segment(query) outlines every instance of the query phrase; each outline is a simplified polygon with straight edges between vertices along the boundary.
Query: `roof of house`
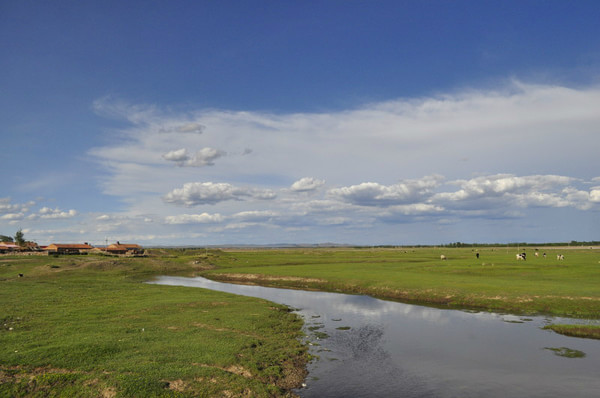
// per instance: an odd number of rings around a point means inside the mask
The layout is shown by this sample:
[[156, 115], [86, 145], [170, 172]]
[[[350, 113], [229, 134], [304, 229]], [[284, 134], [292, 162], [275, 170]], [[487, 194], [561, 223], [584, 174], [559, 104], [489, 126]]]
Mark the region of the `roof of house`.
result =
[[19, 248], [19, 245], [16, 244], [12, 242], [0, 242], [0, 246], [4, 247], [5, 248]]
[[138, 249], [142, 249], [141, 245], [135, 244], [124, 244], [121, 243], [117, 244], [112, 244], [107, 247], [108, 250], [127, 250]]
[[54, 243], [49, 245], [48, 244], [47, 248], [54, 248], [73, 249], [92, 249], [93, 247], [88, 244], [56, 244]]

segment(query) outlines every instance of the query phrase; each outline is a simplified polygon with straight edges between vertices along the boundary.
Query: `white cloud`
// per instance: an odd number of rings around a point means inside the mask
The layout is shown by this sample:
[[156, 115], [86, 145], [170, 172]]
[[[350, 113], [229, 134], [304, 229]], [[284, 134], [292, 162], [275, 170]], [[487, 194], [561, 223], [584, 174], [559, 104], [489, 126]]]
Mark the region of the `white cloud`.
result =
[[190, 156], [185, 148], [171, 151], [161, 156], [166, 160], [175, 162], [180, 166], [195, 167], [210, 166], [214, 166], [214, 160], [226, 155], [226, 152], [212, 148], [205, 147], [196, 152], [195, 156]]
[[13, 213], [11, 214], [19, 213], [23, 213], [28, 211], [31, 206], [35, 205], [35, 201], [30, 201], [26, 203], [11, 203], [12, 201], [10, 197], [0, 198], [0, 213]]
[[393, 213], [397, 213], [405, 215], [413, 215], [434, 214], [439, 213], [444, 211], [443, 207], [437, 205], [426, 203], [413, 203], [415, 204], [393, 206], [389, 208], [389, 211]]
[[[285, 240], [309, 240], [335, 230], [338, 237], [355, 228], [373, 229], [355, 239], [387, 239], [390, 225], [418, 220], [424, 232], [488, 219], [500, 223], [509, 216], [528, 220], [528, 225], [540, 225], [553, 217], [536, 217], [529, 214], [567, 214], [589, 224], [592, 220], [577, 213], [597, 210], [600, 203], [598, 144], [597, 127], [600, 123], [600, 88], [577, 89], [555, 85], [535, 85], [512, 81], [497, 89], [460, 91], [421, 98], [403, 98], [340, 111], [313, 113], [274, 113], [204, 109], [177, 113], [166, 107], [132, 105], [108, 99], [96, 101], [96, 111], [131, 122], [109, 145], [89, 151], [104, 171], [103, 193], [115, 196], [127, 206], [122, 212], [131, 216], [148, 215], [167, 231], [156, 236], [176, 236], [176, 225], [166, 221], [181, 221], [171, 205], [196, 206], [208, 205], [229, 224], [229, 235], [219, 236], [225, 242], [229, 236], [267, 241], [285, 239], [277, 233], [297, 231]], [[29, 213], [19, 208], [8, 210], [6, 200], [0, 203], [0, 214]], [[132, 228], [124, 221], [114, 230]], [[541, 235], [549, 229], [540, 226], [536, 229]], [[99, 225], [111, 220], [94, 220]], [[215, 232], [221, 225], [209, 225]], [[265, 225], [278, 229], [272, 233]]]
[[194, 166], [198, 167], [210, 165], [210, 166], [214, 165], [214, 160], [226, 155], [226, 152], [212, 148], [207, 147], [197, 151], [195, 156], [185, 163], [185, 165], [190, 166]]
[[217, 213], [213, 214], [205, 213], [199, 214], [185, 214], [173, 216], [169, 216], [164, 219], [167, 224], [194, 224], [198, 223], [202, 224], [207, 223], [218, 223], [223, 221], [224, 217]]
[[165, 160], [179, 162], [184, 162], [190, 159], [185, 148], [181, 148], [183, 149], [174, 150], [162, 155], [162, 156]]
[[484, 207], [491, 201], [499, 202], [510, 201], [521, 206], [535, 205], [540, 206], [552, 206], [559, 207], [569, 205], [555, 194], [544, 192], [560, 189], [576, 180], [569, 177], [553, 175], [534, 175], [521, 177], [508, 174], [498, 174], [489, 176], [482, 176], [467, 180], [456, 180], [451, 183], [462, 187], [458, 191], [438, 193], [432, 197], [432, 201], [449, 206], [466, 206]]
[[53, 209], [48, 207], [43, 207], [37, 212], [39, 213], [30, 214], [27, 218], [31, 220], [40, 219], [67, 219], [75, 217], [79, 213], [73, 209], [67, 211], [63, 211], [57, 208]]
[[272, 211], [242, 211], [244, 212], [239, 212], [232, 215], [232, 218], [241, 220], [246, 221], [267, 221], [274, 218], [279, 216], [279, 213]]
[[297, 192], [307, 192], [316, 190], [325, 184], [325, 181], [317, 179], [310, 177], [304, 177], [297, 181], [292, 184], [291, 190]]
[[24, 218], [25, 214], [21, 212], [19, 213], [7, 213], [0, 216], [0, 219], [5, 220], [11, 221], [16, 220], [20, 220]]
[[171, 203], [188, 206], [193, 206], [205, 204], [215, 204], [223, 201], [234, 200], [257, 199], [265, 200], [272, 199], [276, 197], [275, 193], [269, 190], [250, 188], [240, 188], [227, 183], [220, 183], [206, 182], [204, 183], [196, 182], [184, 184], [182, 188], [178, 188], [173, 190], [164, 196], [163, 200], [167, 203]]
[[354, 204], [364, 206], [382, 206], [398, 204], [419, 202], [426, 199], [441, 182], [444, 178], [436, 174], [416, 180], [407, 180], [393, 185], [387, 186], [378, 183], [368, 182], [346, 187], [332, 189], [328, 192], [332, 197], [336, 197]]

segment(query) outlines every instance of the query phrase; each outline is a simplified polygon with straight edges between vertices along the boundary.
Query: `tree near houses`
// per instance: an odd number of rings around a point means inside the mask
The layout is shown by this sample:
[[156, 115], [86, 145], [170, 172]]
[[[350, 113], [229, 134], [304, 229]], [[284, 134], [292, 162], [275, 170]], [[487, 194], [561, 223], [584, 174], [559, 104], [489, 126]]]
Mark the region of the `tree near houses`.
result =
[[25, 244], [24, 235], [21, 229], [19, 229], [15, 234], [14, 241], [16, 244], [20, 246], [24, 246]]
[[0, 242], [13, 242], [13, 238], [11, 236], [1, 235], [0, 236]]

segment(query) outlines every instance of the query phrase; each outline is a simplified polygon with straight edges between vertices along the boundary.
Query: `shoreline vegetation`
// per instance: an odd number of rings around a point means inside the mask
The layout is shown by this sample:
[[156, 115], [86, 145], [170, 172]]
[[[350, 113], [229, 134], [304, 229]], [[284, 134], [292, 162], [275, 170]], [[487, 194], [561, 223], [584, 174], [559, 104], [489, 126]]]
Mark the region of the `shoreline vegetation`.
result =
[[[500, 248], [379, 248], [248, 250], [225, 250], [201, 259], [206, 269], [199, 273], [206, 278], [225, 282], [258, 284], [268, 286], [370, 295], [377, 298], [445, 308], [503, 312], [526, 315], [536, 314], [600, 320], [600, 248], [563, 247], [539, 249], [504, 247]], [[527, 253], [526, 260], [516, 260], [516, 254]]]
[[[310, 357], [302, 337], [302, 320], [287, 308], [264, 300], [195, 288], [164, 286], [142, 283], [160, 275], [202, 276], [215, 280], [287, 288], [370, 295], [379, 298], [446, 308], [526, 314], [543, 314], [594, 320], [585, 325], [548, 325], [548, 329], [571, 336], [599, 338], [600, 328], [593, 323], [600, 318], [600, 249], [580, 246], [545, 247], [482, 247], [310, 248], [150, 249], [147, 258], [110, 258], [93, 255], [49, 257], [0, 255], [0, 396], [78, 396], [82, 397], [151, 396], [185, 397], [190, 396], [264, 397], [293, 396], [293, 389], [301, 386]], [[526, 260], [517, 260], [515, 254], [527, 252]]]

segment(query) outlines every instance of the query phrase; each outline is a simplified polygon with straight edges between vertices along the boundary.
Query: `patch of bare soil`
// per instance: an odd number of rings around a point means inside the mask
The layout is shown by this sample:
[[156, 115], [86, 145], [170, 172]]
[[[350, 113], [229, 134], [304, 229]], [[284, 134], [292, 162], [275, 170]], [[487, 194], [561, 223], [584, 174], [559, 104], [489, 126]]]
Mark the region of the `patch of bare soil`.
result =
[[326, 282], [326, 280], [317, 278], [310, 278], [287, 276], [271, 276], [256, 274], [247, 274], [233, 273], [231, 274], [216, 274], [214, 275], [220, 279], [223, 279], [235, 281], [287, 281], [296, 282], [317, 283]]
[[111, 387], [107, 387], [109, 388], [105, 388], [101, 393], [102, 394], [101, 397], [104, 398], [115, 398], [117, 395], [117, 393], [115, 389]]
[[300, 361], [294, 362], [290, 361], [283, 364], [283, 377], [275, 382], [278, 387], [288, 391], [294, 388], [300, 387], [305, 379], [308, 373], [306, 369], [305, 363]]
[[172, 381], [167, 381], [169, 389], [175, 391], [180, 392], [184, 392], [189, 389], [189, 385], [187, 383], [180, 379]]
[[253, 376], [251, 372], [243, 367], [238, 365], [232, 365], [228, 367], [223, 369], [224, 370], [231, 373], [242, 376], [246, 378], [252, 378]]
[[223, 371], [241, 376], [247, 378], [253, 378], [253, 376], [251, 372], [243, 367], [239, 365], [231, 365], [227, 367], [220, 367], [218, 366], [199, 363], [195, 363], [192, 365], [209, 368], [219, 369]]
[[15, 366], [11, 367], [6, 367], [0, 368], [0, 383], [8, 382], [12, 382], [19, 381], [25, 379], [31, 379], [38, 376], [45, 374], [70, 374], [81, 373], [79, 372], [66, 369], [52, 368], [47, 368], [43, 367], [35, 368], [31, 370], [26, 370], [21, 366]]
[[204, 261], [200, 260], [196, 260], [192, 262], [191, 261], [192, 268], [196, 270], [211, 270], [216, 268], [215, 264], [208, 263]]

